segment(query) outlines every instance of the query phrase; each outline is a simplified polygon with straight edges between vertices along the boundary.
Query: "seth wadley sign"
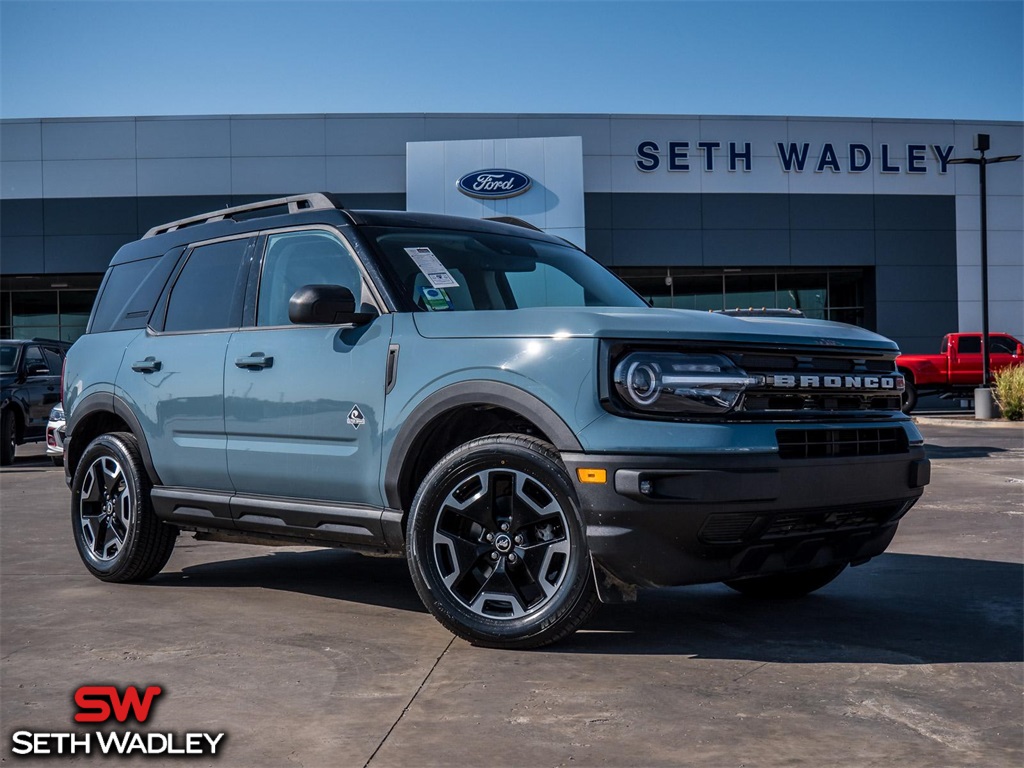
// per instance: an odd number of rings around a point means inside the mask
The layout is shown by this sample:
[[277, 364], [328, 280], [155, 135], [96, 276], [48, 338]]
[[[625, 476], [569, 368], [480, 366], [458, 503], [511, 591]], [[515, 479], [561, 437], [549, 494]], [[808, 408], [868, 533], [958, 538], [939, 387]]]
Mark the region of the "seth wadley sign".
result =
[[[874, 147], [861, 143], [851, 143], [839, 148], [848, 150], [846, 157], [840, 157], [835, 144], [830, 142], [812, 146], [809, 142], [775, 142], [774, 151], [783, 171], [787, 173], [811, 170], [820, 173], [825, 171], [859, 173], [868, 171], [877, 163], [879, 172], [890, 174], [926, 174], [932, 168], [939, 174], [947, 173], [948, 162], [953, 157], [954, 145], [924, 144], [907, 144], [905, 157], [895, 159], [889, 143], [882, 143]], [[755, 160], [751, 143], [708, 141], [669, 141], [662, 144], [652, 140], [643, 140], [637, 144], [635, 164], [638, 170], [648, 173], [663, 169], [672, 172], [689, 172], [692, 166], [708, 172], [724, 167], [731, 171], [751, 171]]]

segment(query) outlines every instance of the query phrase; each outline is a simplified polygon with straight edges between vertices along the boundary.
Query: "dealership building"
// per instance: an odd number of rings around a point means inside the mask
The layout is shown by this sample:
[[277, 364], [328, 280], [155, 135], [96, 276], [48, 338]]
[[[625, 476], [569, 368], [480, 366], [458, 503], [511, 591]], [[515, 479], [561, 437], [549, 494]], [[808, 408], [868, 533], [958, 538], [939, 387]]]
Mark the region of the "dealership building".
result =
[[[348, 207], [430, 211], [478, 217], [513, 216], [577, 243], [658, 306], [704, 310], [747, 306], [797, 308], [807, 315], [862, 325], [895, 339], [906, 352], [937, 351], [942, 334], [981, 328], [981, 245], [978, 165], [950, 164], [953, 159], [975, 157], [974, 134], [990, 134], [992, 156], [1024, 153], [1024, 123], [836, 118], [499, 114], [319, 114], [3, 120], [0, 130], [0, 336], [77, 338], [83, 330], [104, 269], [117, 248], [163, 222], [254, 200], [312, 191], [337, 192]], [[987, 184], [990, 329], [1024, 338], [1024, 161], [989, 166]], [[514, 196], [479, 197], [472, 185], [499, 185], [515, 177]]]

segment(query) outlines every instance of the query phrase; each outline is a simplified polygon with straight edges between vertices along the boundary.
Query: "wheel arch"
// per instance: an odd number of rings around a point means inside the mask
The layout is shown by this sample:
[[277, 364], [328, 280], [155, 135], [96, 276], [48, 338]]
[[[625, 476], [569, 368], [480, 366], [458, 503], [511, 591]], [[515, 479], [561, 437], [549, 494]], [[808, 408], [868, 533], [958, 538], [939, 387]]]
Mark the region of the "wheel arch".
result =
[[27, 417], [26, 406], [21, 400], [15, 397], [5, 397], [0, 406], [0, 413], [7, 411], [14, 413], [16, 437], [16, 443], [21, 444], [24, 439], [25, 428]]
[[74, 477], [79, 462], [86, 448], [95, 437], [108, 432], [129, 432], [136, 438], [143, 463], [152, 483], [157, 486], [161, 482], [155, 468], [143, 428], [129, 405], [120, 397], [107, 393], [96, 393], [87, 396], [76, 403], [74, 413], [66, 426], [68, 438], [65, 447], [65, 473], [68, 478]]
[[405, 420], [391, 447], [385, 467], [385, 496], [390, 508], [407, 512], [418, 483], [438, 460], [456, 446], [478, 437], [510, 431], [509, 425], [522, 422], [528, 432], [549, 441], [559, 452], [583, 450], [573, 431], [551, 407], [529, 392], [511, 385], [492, 381], [466, 381], [447, 386], [425, 398]]

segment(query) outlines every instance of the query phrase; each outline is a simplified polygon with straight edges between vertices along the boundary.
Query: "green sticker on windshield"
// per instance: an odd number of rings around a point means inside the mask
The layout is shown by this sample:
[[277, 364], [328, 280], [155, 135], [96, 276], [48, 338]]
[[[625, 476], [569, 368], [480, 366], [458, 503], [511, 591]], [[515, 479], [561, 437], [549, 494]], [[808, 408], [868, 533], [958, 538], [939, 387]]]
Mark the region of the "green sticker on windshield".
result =
[[427, 311], [447, 311], [453, 309], [452, 304], [445, 290], [431, 287], [420, 287], [423, 302]]

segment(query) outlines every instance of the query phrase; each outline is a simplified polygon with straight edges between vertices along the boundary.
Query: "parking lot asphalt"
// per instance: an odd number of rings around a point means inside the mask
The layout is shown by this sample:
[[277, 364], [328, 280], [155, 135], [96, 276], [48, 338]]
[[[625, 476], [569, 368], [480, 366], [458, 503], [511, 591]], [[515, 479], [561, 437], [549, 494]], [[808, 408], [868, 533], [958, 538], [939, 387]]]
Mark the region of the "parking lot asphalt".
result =
[[888, 553], [846, 573], [817, 594], [792, 602], [755, 602], [719, 585], [644, 591], [634, 605], [604, 606], [586, 628], [561, 644], [529, 653], [477, 649], [447, 633], [421, 606], [402, 560], [373, 558], [336, 550], [258, 547], [202, 541], [183, 534], [165, 571], [143, 585], [106, 585], [85, 572], [72, 542], [68, 489], [39, 446], [21, 447], [15, 464], [0, 473], [0, 690], [4, 764], [102, 764], [113, 759], [99, 755], [30, 759], [12, 753], [14, 732], [88, 731], [74, 722], [74, 691], [83, 684], [158, 685], [163, 689], [148, 721], [135, 731], [227, 733], [216, 757], [113, 760], [127, 765], [310, 766], [1020, 766], [1024, 760], [1024, 430], [930, 423], [921, 425], [933, 463], [932, 486], [904, 521]]

